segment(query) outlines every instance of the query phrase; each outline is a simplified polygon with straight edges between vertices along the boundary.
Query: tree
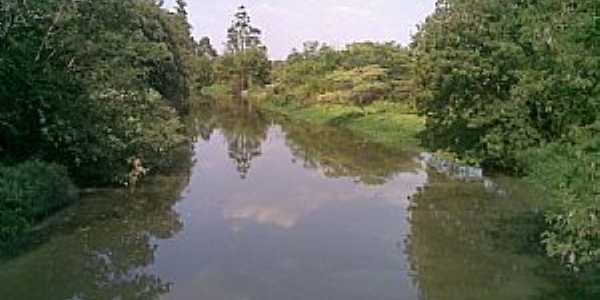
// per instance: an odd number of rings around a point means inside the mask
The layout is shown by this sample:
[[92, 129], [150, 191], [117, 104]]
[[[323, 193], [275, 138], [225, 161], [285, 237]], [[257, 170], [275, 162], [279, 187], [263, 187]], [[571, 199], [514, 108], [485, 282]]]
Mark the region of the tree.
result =
[[374, 43], [370, 42], [349, 44], [344, 50], [336, 50], [324, 44], [314, 41], [304, 42], [302, 51], [293, 50], [284, 65], [276, 70], [277, 91], [285, 91], [284, 98], [293, 98], [299, 101], [309, 101], [333, 102], [356, 105], [362, 108], [377, 100], [402, 101], [409, 103], [412, 108], [414, 100], [410, 93], [410, 89], [412, 72], [408, 49], [393, 43]]
[[270, 82], [271, 78], [271, 63], [267, 56], [265, 47], [261, 47], [257, 48], [249, 48], [243, 56], [243, 63], [247, 72], [248, 81], [249, 81], [248, 85], [251, 86], [255, 85], [262, 86]]
[[453, 152], [461, 158], [481, 162], [484, 166], [528, 174], [530, 180], [546, 191], [551, 206], [546, 213], [548, 227], [543, 239], [548, 254], [577, 270], [600, 262], [600, 232], [598, 228], [598, 188], [597, 181], [600, 163], [598, 134], [600, 126], [600, 40], [593, 12], [598, 9], [597, 1], [590, 0], [574, 1], [552, 0], [528, 1], [512, 0], [508, 1], [442, 0], [437, 3], [436, 10], [419, 29], [412, 46], [412, 54], [416, 62], [414, 70], [420, 112], [428, 118], [424, 142], [434, 149]]
[[329, 94], [338, 95], [335, 100], [352, 104], [358, 106], [364, 111], [364, 107], [377, 100], [383, 100], [389, 89], [389, 81], [386, 77], [386, 70], [377, 65], [367, 65], [369, 66], [353, 68], [349, 70], [337, 70], [325, 77], [333, 91], [321, 96], [326, 99]]
[[178, 114], [184, 112], [189, 92], [191, 40], [186, 19], [168, 12], [154, 2], [129, 0], [83, 1], [51, 0], [36, 1], [10, 0], [2, 4], [3, 16], [12, 21], [3, 24], [0, 33], [0, 116], [0, 162], [11, 165], [35, 158], [64, 165], [79, 184], [92, 185], [121, 182], [126, 179], [135, 158], [142, 159], [144, 167], [154, 169], [160, 167], [167, 153], [184, 140]]
[[218, 56], [217, 52], [212, 45], [210, 39], [207, 37], [203, 37], [196, 43], [195, 50], [195, 54], [198, 56], [204, 56], [212, 59]]
[[234, 16], [232, 23], [227, 32], [227, 39], [226, 46], [228, 51], [235, 54], [244, 53], [247, 49], [256, 48], [261, 46], [260, 36], [261, 34], [261, 30], [252, 26], [250, 17], [246, 10], [245, 6], [241, 5], [238, 9]]
[[176, 0], [176, 11], [178, 15], [187, 19], [188, 14], [186, 8], [187, 8], [187, 4], [185, 0]]
[[260, 38], [261, 33], [260, 29], [252, 26], [250, 17], [244, 6], [240, 6], [234, 16], [231, 27], [227, 30], [227, 39], [226, 46], [228, 54], [232, 56], [235, 65], [239, 74], [237, 80], [238, 86], [234, 89], [238, 92], [246, 89], [252, 84], [263, 84], [269, 81], [270, 73], [270, 63], [267, 53], [267, 48], [262, 45]]
[[472, 157], [489, 166], [511, 168], [516, 165], [515, 154], [525, 149], [558, 139], [568, 134], [572, 126], [590, 125], [597, 117], [598, 105], [596, 101], [598, 93], [593, 83], [599, 80], [597, 73], [586, 71], [597, 67], [597, 56], [592, 45], [591, 1], [580, 2], [551, 0], [531, 2], [513, 1], [509, 4], [498, 1], [448, 0], [439, 2], [436, 11], [420, 29], [412, 49], [417, 62], [415, 70], [421, 91], [419, 104], [422, 112], [429, 116], [428, 131], [430, 144], [435, 148], [448, 149], [464, 157]]

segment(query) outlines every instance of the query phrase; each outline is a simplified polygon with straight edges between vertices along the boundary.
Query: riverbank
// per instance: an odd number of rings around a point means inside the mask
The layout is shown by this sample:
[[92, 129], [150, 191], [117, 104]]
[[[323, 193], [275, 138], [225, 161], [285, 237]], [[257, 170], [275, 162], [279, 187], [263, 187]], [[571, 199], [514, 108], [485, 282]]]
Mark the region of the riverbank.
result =
[[363, 109], [355, 106], [336, 104], [319, 104], [299, 105], [291, 102], [286, 103], [273, 100], [257, 101], [257, 107], [262, 111], [279, 114], [296, 121], [304, 121], [320, 125], [330, 125], [344, 127], [370, 140], [387, 146], [417, 151], [422, 151], [418, 137], [418, 133], [424, 129], [425, 125], [424, 119], [416, 114], [406, 113], [402, 106], [391, 103], [377, 102]]
[[2, 5], [2, 12], [10, 22], [0, 30], [0, 40], [9, 41], [0, 52], [0, 81], [5, 82], [0, 90], [0, 99], [5, 99], [0, 106], [0, 255], [15, 242], [27, 239], [31, 232], [49, 217], [79, 200], [78, 189], [133, 186], [145, 176], [160, 173], [172, 165], [170, 157], [179, 147], [190, 143], [184, 121], [188, 114], [196, 90], [211, 83], [209, 79], [212, 68], [206, 56], [197, 51], [197, 41], [192, 37], [184, 2], [180, 3], [177, 14], [160, 3], [151, 1], [128, 1], [106, 0], [79, 4], [66, 1], [34, 1], [24, 5]]
[[[589, 219], [595, 217], [593, 201], [594, 187], [592, 171], [578, 169], [576, 160], [554, 155], [558, 151], [528, 151], [521, 160], [527, 167], [528, 174], [523, 180], [544, 192], [538, 197], [542, 199], [529, 199], [543, 211], [546, 218], [545, 232], [539, 238], [539, 243], [545, 247], [548, 256], [567, 258], [564, 263], [577, 270], [579, 265], [593, 265], [594, 250], [598, 235], [597, 222]], [[421, 146], [418, 136], [425, 128], [425, 120], [417, 115], [408, 113], [400, 105], [381, 102], [377, 102], [363, 109], [355, 106], [338, 104], [323, 104], [317, 103], [303, 104], [273, 100], [263, 96], [261, 101], [255, 101], [259, 109], [267, 112], [280, 114], [292, 120], [322, 125], [331, 125], [345, 127], [373, 141], [389, 146], [421, 151], [426, 150], [425, 146]], [[570, 188], [560, 188], [563, 178], [578, 174], [576, 182], [580, 184], [575, 197], [565, 196], [565, 190], [574, 191]], [[473, 162], [459, 160], [449, 152], [436, 152], [436, 157], [464, 164], [473, 164]], [[553, 161], [556, 165], [548, 165], [547, 161]], [[578, 236], [580, 239], [570, 240], [572, 236]], [[566, 153], [573, 153], [573, 151], [562, 151]]]
[[18, 255], [0, 258], [0, 293], [7, 299], [68, 299], [75, 295], [92, 299], [105, 299], [112, 295], [143, 295], [147, 298], [186, 299], [204, 295], [209, 299], [234, 299], [241, 295], [259, 299], [282, 299], [297, 292], [299, 282], [311, 287], [310, 299], [420, 299], [420, 294], [437, 299], [505, 299], [541, 298], [562, 299], [596, 299], [592, 296], [577, 298], [578, 285], [564, 279], [560, 270], [528, 245], [536, 233], [522, 216], [530, 211], [521, 197], [506, 197], [477, 182], [454, 180], [443, 175], [420, 172], [412, 154], [372, 143], [344, 128], [269, 118], [250, 110], [232, 111], [216, 109], [193, 112], [198, 136], [193, 155], [183, 160], [172, 176], [149, 176], [132, 191], [118, 190], [85, 195], [81, 201], [53, 217], [30, 245], [17, 249]]

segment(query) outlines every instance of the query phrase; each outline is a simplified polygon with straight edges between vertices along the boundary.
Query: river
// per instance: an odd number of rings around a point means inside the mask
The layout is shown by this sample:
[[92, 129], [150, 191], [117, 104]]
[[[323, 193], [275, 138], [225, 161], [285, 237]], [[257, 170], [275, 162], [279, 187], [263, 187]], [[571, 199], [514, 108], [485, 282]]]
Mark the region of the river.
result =
[[301, 300], [404, 299], [444, 300], [487, 299], [579, 299], [576, 290], [565, 281], [559, 268], [543, 256], [535, 242], [539, 227], [525, 187], [508, 179], [496, 178], [491, 181], [465, 180], [429, 169], [414, 152], [388, 148], [365, 140], [341, 129], [276, 120], [253, 113], [210, 113], [195, 120], [196, 140], [190, 153], [170, 172], [150, 178], [134, 191], [105, 191], [87, 195], [76, 205], [65, 210], [50, 220], [32, 246], [0, 261], [0, 298], [8, 300], [119, 299]]

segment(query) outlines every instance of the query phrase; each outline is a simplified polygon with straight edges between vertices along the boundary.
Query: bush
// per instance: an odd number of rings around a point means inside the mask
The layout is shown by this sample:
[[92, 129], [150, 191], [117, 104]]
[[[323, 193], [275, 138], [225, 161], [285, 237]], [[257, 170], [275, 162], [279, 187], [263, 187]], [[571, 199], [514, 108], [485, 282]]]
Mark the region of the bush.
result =
[[410, 89], [412, 83], [410, 69], [411, 62], [408, 56], [408, 49], [392, 43], [379, 44], [375, 43], [356, 43], [348, 45], [345, 50], [336, 50], [316, 42], [306, 42], [302, 52], [295, 51], [285, 63], [275, 66], [274, 75], [276, 88], [274, 94], [281, 94], [288, 100], [304, 104], [325, 103], [335, 103], [365, 107], [378, 100], [384, 100], [414, 105], [413, 100], [406, 91]]
[[[595, 7], [594, 1], [576, 1], [567, 5], [555, 0], [531, 1], [504, 1], [442, 0], [415, 36], [412, 51], [419, 109], [428, 119], [426, 137], [427, 144], [435, 150], [455, 152], [460, 158], [480, 161], [486, 166], [517, 172], [521, 171], [515, 160], [520, 152], [549, 143], [560, 141], [573, 127], [589, 125], [599, 118], [600, 91], [597, 87], [600, 54], [596, 36], [591, 25], [590, 11]], [[550, 24], [548, 20], [561, 19], [578, 20], [561, 26]]]
[[550, 200], [550, 207], [546, 213], [548, 229], [543, 236], [543, 241], [549, 255], [561, 259], [564, 263], [577, 270], [596, 264], [600, 262], [600, 197], [600, 186], [598, 182], [600, 175], [600, 124], [577, 130], [571, 140], [576, 143], [564, 144], [554, 143], [535, 150], [529, 151], [523, 160], [526, 161], [530, 180], [544, 190]]
[[157, 170], [164, 165], [164, 157], [183, 140], [183, 127], [179, 117], [190, 111], [189, 92], [209, 84], [212, 76], [211, 63], [207, 58], [196, 55], [196, 45], [190, 35], [188, 23], [183, 13], [173, 14], [153, 1], [122, 0], [88, 1], [53, 0], [31, 2], [26, 5], [1, 5], [7, 19], [16, 20], [0, 31], [0, 41], [11, 41], [0, 46], [0, 124], [0, 160], [16, 163], [36, 159], [57, 163], [66, 167], [79, 185], [92, 186], [132, 182], [146, 169]]
[[66, 168], [62, 166], [38, 161], [30, 161], [11, 167], [0, 167], [0, 245], [11, 240], [30, 229], [35, 222], [49, 215], [58, 209], [74, 201], [77, 197], [76, 189], [69, 178]]

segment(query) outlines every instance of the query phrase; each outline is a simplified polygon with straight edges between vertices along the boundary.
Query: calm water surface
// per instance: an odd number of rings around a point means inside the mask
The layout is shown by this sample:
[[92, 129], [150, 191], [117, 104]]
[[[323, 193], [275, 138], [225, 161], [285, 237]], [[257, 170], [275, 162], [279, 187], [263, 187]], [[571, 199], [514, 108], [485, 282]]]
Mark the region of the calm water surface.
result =
[[0, 262], [0, 299], [205, 299], [212, 300], [357, 299], [576, 299], [559, 279], [558, 272], [530, 246], [537, 228], [529, 216], [532, 209], [521, 199], [521, 187], [506, 183], [504, 187], [458, 180], [427, 170], [412, 152], [387, 149], [380, 145], [370, 143], [338, 129], [270, 121], [252, 114], [237, 113], [198, 119], [196, 128], [199, 136], [191, 158], [170, 174], [153, 178], [134, 192], [116, 191], [90, 195], [52, 220], [33, 247]]

